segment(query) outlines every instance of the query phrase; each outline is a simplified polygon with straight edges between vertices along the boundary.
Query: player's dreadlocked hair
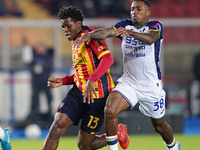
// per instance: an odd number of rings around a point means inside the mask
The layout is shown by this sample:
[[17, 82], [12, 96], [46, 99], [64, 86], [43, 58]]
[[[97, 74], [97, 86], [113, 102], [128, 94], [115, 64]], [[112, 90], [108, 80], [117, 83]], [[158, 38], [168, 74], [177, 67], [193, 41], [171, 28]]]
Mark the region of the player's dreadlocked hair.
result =
[[64, 6], [59, 10], [58, 14], [58, 18], [61, 19], [65, 19], [71, 17], [71, 19], [75, 22], [80, 21], [82, 22], [84, 18], [84, 16], [82, 12], [82, 10], [77, 7], [71, 5], [68, 7]]
[[132, 0], [135, 1], [141, 1], [145, 3], [145, 5], [149, 7], [149, 9], [151, 9], [151, 5], [149, 1], [147, 0]]

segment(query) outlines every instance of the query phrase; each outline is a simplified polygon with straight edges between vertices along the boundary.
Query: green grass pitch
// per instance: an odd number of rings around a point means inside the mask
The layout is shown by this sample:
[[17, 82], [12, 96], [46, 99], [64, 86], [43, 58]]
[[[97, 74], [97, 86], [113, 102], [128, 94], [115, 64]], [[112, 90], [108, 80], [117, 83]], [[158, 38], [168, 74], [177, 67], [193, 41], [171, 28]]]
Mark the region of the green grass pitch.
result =
[[[160, 136], [156, 134], [152, 134], [154, 135], [130, 135], [130, 145], [128, 149], [129, 150], [166, 150], [166, 148]], [[25, 140], [27, 139], [22, 140], [12, 139], [12, 150], [41, 150], [43, 145], [44, 139], [34, 140]], [[200, 140], [200, 136], [185, 136], [181, 134], [175, 134], [176, 140], [178, 140], [181, 144], [181, 150], [200, 150], [200, 147], [199, 142]], [[57, 150], [78, 150], [77, 145], [77, 137], [71, 136], [67, 137], [61, 137], [59, 145]], [[104, 150], [108, 150], [108, 147], [105, 147], [101, 149]], [[119, 150], [122, 150], [120, 147]]]

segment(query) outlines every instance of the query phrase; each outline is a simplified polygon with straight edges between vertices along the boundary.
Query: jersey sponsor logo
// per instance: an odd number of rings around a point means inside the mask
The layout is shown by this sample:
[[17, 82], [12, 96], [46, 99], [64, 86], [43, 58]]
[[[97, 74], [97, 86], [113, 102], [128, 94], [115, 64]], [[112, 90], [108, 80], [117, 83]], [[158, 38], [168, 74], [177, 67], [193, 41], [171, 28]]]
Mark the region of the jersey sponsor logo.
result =
[[133, 52], [128, 52], [124, 51], [124, 55], [127, 57], [131, 57], [135, 58], [140, 57], [145, 57], [145, 52], [144, 51], [139, 53], [135, 53], [132, 51]]
[[126, 41], [124, 41], [128, 44], [135, 46], [140, 46], [145, 44], [141, 42], [134, 38], [130, 36], [126, 36]]
[[86, 58], [85, 57], [81, 57], [79, 58], [78, 58], [74, 60], [73, 59], [73, 64], [74, 66], [79, 63], [80, 64], [85, 63], [83, 62], [87, 62]]
[[137, 47], [126, 44], [125, 47], [125, 48], [132, 49], [137, 52], [139, 50], [144, 50], [145, 48], [144, 44], [143, 46], [139, 46]]
[[127, 57], [137, 58], [138, 57], [145, 57], [145, 44], [132, 37], [128, 36], [127, 35], [125, 42], [125, 49], [133, 50], [130, 52], [124, 51], [124, 55]]

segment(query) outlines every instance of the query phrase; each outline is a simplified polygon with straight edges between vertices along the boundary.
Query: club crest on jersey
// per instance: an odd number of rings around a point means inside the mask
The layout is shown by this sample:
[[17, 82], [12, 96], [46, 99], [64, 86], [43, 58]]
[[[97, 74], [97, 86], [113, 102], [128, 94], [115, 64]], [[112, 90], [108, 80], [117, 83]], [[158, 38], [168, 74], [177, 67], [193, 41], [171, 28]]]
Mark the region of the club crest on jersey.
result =
[[61, 103], [59, 107], [60, 110], [65, 104], [66, 103]]

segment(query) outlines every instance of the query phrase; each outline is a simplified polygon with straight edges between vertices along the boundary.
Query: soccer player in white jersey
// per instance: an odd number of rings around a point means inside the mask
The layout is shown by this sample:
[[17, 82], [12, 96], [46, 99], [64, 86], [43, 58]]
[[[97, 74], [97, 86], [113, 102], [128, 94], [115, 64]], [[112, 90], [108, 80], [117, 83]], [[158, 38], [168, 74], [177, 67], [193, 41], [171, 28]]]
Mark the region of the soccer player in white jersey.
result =
[[0, 141], [2, 150], [11, 150], [10, 133], [11, 132], [7, 129], [5, 129], [3, 130], [0, 126]]
[[76, 46], [79, 47], [81, 43], [85, 42], [88, 43], [92, 37], [92, 39], [104, 39], [110, 37], [116, 37], [120, 38], [122, 42], [121, 46], [123, 58], [123, 75], [118, 79], [118, 83], [109, 96], [104, 110], [105, 117], [105, 121], [104, 121], [108, 144], [110, 150], [118, 150], [117, 135], [116, 136], [118, 123], [117, 116], [120, 112], [133, 108], [139, 102], [139, 108], [141, 112], [145, 115], [149, 117], [151, 123], [155, 131], [160, 134], [164, 141], [168, 150], [180, 150], [180, 143], [175, 141], [171, 127], [166, 123], [164, 118], [165, 112], [165, 96], [166, 94], [162, 87], [161, 74], [160, 69], [158, 65], [159, 61], [159, 56], [161, 49], [161, 44], [163, 40], [163, 28], [161, 23], [157, 21], [149, 21], [150, 11], [150, 4], [148, 0], [134, 0], [132, 3], [130, 12], [131, 20], [127, 19], [122, 20], [117, 23], [112, 27], [99, 29], [86, 34], [82, 36], [82, 37], [75, 41]]

